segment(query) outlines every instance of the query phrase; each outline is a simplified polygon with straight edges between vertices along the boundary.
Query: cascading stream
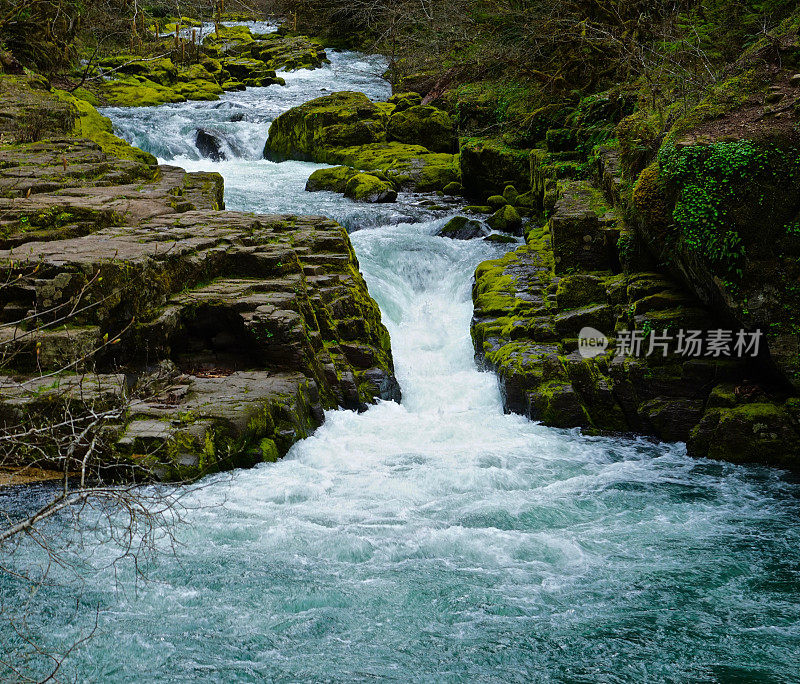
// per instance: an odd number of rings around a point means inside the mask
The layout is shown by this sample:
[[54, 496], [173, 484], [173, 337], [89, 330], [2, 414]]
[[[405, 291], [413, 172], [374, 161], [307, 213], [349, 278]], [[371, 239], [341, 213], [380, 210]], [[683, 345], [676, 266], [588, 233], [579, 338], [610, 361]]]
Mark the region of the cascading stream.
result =
[[[329, 412], [326, 424], [277, 463], [210, 479], [190, 497], [201, 507], [190, 512], [177, 555], [160, 558], [139, 591], [114, 592], [111, 571], [93, 579], [86, 601], [102, 605], [100, 631], [70, 662], [80, 678], [95, 681], [356, 681], [379, 678], [401, 681], [551, 681], [555, 682], [692, 681], [792, 681], [797, 675], [795, 656], [800, 648], [800, 534], [797, 527], [800, 487], [783, 472], [689, 459], [682, 445], [655, 444], [643, 439], [581, 437], [576, 431], [553, 430], [503, 413], [495, 376], [476, 370], [469, 333], [471, 276], [477, 264], [502, 252], [484, 241], [452, 241], [434, 236], [444, 221], [406, 195], [395, 205], [364, 207], [329, 193], [303, 193], [306, 178], [317, 165], [297, 162], [273, 163], [259, 159], [269, 122], [280, 112], [328, 90], [360, 89], [372, 97], [387, 97], [389, 88], [379, 77], [381, 62], [351, 53], [334, 53], [332, 67], [286, 75], [289, 85], [226, 95], [222, 102], [109, 111], [119, 132], [166, 161], [192, 169], [219, 170], [226, 178], [228, 208], [266, 212], [326, 214], [347, 224], [369, 286], [390, 331], [404, 404], [381, 403], [365, 413]], [[225, 136], [228, 160], [217, 164], [196, 157], [192, 135], [197, 126], [214, 127]], [[75, 601], [54, 591], [51, 613], [38, 617], [42, 633], [64, 638], [82, 625], [59, 629]]]

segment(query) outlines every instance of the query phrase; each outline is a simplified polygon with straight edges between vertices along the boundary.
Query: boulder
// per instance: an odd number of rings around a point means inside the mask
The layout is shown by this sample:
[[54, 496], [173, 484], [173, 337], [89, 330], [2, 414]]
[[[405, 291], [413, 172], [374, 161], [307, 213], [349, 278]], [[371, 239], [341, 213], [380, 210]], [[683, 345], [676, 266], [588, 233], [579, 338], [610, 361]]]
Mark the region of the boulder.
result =
[[487, 224], [495, 230], [515, 234], [521, 234], [522, 224], [522, 220], [518, 212], [511, 205], [505, 205], [496, 212], [487, 220]]
[[222, 161], [226, 159], [226, 155], [222, 149], [220, 140], [212, 134], [201, 128], [196, 133], [195, 144], [202, 157], [211, 159], [213, 161]]
[[336, 163], [336, 150], [385, 141], [386, 114], [362, 93], [354, 92], [339, 92], [315, 99], [281, 114], [271, 125], [264, 153], [265, 157], [273, 161], [282, 161], [288, 159]]
[[305, 190], [309, 192], [324, 191], [330, 191], [342, 194], [344, 193], [348, 182], [351, 178], [358, 174], [358, 170], [345, 166], [336, 166], [338, 167], [320, 169], [311, 174], [306, 184]]
[[513, 185], [507, 185], [504, 189], [502, 195], [508, 204], [516, 205], [518, 200], [519, 194]]
[[327, 163], [339, 163], [369, 172], [378, 171], [397, 188], [422, 192], [438, 191], [450, 184], [460, 180], [457, 155], [430, 152], [421, 146], [391, 142], [356, 146], [327, 151], [325, 155]]
[[406, 92], [404, 93], [398, 93], [389, 98], [388, 102], [396, 107], [395, 111], [400, 112], [422, 104], [422, 97], [419, 93], [413, 92]]
[[285, 85], [285, 80], [277, 75], [275, 71], [267, 66], [264, 62], [250, 58], [242, 57], [237, 58], [227, 59], [224, 62], [225, 71], [228, 71], [232, 78], [242, 83], [246, 86], [259, 87], [267, 86], [276, 84], [281, 85]]
[[441, 229], [437, 233], [439, 236], [454, 239], [465, 240], [483, 237], [489, 235], [489, 231], [484, 224], [479, 221], [462, 216], [457, 216], [452, 219]]
[[390, 183], [370, 174], [358, 173], [350, 178], [347, 182], [345, 187], [344, 196], [359, 202], [374, 203], [388, 203], [395, 202], [397, 198], [397, 192]]
[[509, 203], [503, 195], [491, 195], [486, 200], [486, 204], [493, 209], [496, 210], [501, 208]]
[[691, 455], [725, 460], [740, 463], [752, 462], [757, 463], [776, 464], [796, 470], [800, 467], [800, 437], [794, 420], [786, 407], [767, 402], [754, 402], [729, 408], [717, 407], [708, 409], [700, 422], [692, 431], [686, 447]]

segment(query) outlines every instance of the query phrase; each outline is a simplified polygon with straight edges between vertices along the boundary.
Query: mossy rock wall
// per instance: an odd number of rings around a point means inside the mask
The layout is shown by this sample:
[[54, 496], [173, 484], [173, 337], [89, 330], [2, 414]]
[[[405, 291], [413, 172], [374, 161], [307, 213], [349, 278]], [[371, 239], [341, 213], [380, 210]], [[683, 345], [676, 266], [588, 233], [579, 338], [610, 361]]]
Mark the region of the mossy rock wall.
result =
[[460, 166], [464, 191], [467, 196], [484, 200], [487, 196], [502, 194], [507, 184], [512, 184], [520, 193], [530, 190], [530, 150], [511, 148], [496, 138], [469, 138], [461, 141], [460, 152]]

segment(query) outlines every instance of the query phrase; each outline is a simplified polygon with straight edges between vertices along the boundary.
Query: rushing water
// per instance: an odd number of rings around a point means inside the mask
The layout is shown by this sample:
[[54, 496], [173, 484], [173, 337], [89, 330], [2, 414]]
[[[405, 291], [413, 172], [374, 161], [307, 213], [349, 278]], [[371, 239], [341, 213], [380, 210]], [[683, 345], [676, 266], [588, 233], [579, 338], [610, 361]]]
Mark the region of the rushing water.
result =
[[[330, 411], [325, 425], [280, 462], [210, 479], [196, 492], [176, 556], [164, 555], [148, 570], [152, 580], [133, 592], [131, 574], [122, 572], [123, 591], [116, 590], [111, 571], [94, 576], [83, 600], [101, 607], [99, 633], [72, 657], [68, 671], [88, 681], [467, 681], [606, 682], [655, 681], [798, 682], [797, 656], [800, 651], [800, 486], [783, 472], [688, 459], [684, 447], [632, 439], [586, 438], [573, 431], [549, 429], [503, 413], [495, 377], [475, 369], [469, 335], [471, 277], [476, 265], [501, 249], [481, 241], [451, 241], [434, 236], [445, 219], [406, 195], [398, 205], [366, 208], [329, 193], [303, 193], [304, 181], [316, 165], [290, 162], [275, 164], [259, 159], [269, 123], [279, 112], [328, 90], [357, 89], [377, 98], [388, 95], [380, 61], [342, 52], [327, 69], [288, 74], [288, 85], [228, 95], [220, 102], [110, 111], [119, 132], [171, 163], [224, 173], [229, 209], [327, 214], [347, 224], [371, 291], [384, 313], [404, 394], [403, 404], [381, 403], [363, 414]], [[75, 604], [66, 591], [47, 593], [48, 609], [32, 623], [45, 640], [69, 639], [93, 622], [94, 612], [64, 626]], [[224, 135], [230, 160], [216, 164], [197, 158], [192, 133], [200, 125]]]

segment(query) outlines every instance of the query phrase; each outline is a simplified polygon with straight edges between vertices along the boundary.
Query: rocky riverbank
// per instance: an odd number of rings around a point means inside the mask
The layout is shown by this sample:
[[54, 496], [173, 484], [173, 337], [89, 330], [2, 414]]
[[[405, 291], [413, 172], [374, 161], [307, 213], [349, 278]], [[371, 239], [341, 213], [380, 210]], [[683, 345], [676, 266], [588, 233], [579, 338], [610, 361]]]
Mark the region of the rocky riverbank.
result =
[[[0, 409], [6, 430], [54, 422], [57, 415], [109, 415], [97, 446], [104, 450], [97, 475], [129, 479], [186, 479], [219, 469], [276, 459], [325, 420], [323, 410], [338, 407], [361, 410], [378, 398], [398, 401], [401, 395], [393, 373], [389, 336], [361, 275], [346, 230], [324, 217], [264, 216], [223, 211], [223, 179], [214, 173], [188, 173], [176, 167], [158, 166], [153, 158], [110, 134], [110, 124], [87, 103], [51, 89], [41, 77], [4, 75], [0, 173], [3, 374]], [[20, 453], [16, 467], [35, 457], [38, 467], [47, 467], [47, 455]]]
[[[767, 66], [722, 84], [659, 140], [656, 125], [643, 110], [629, 114], [632, 103], [612, 94], [588, 99], [528, 153], [528, 173], [520, 165], [521, 150], [493, 151], [490, 167], [477, 166], [474, 142], [462, 146], [462, 172], [471, 169], [469, 187], [499, 189], [498, 179], [513, 179], [521, 189], [532, 188], [523, 205], [545, 217], [526, 228], [526, 245], [498, 261], [485, 263], [476, 272], [473, 336], [478, 360], [498, 373], [507, 409], [557, 427], [579, 427], [592, 432], [633, 431], [671, 441], [687, 441], [690, 454], [740, 462], [758, 462], [799, 468], [800, 400], [797, 395], [798, 331], [796, 302], [798, 247], [795, 225], [800, 207], [795, 180], [799, 174], [797, 126], [800, 78], [790, 69]], [[578, 335], [585, 327], [603, 332], [609, 345], [591, 359], [580, 353]], [[706, 346], [687, 349], [684, 335], [694, 330]], [[632, 350], [630, 332], [638, 333], [641, 346]], [[592, 145], [599, 129], [610, 142]], [[505, 194], [514, 203], [517, 191], [511, 187]], [[652, 152], [642, 153], [649, 133]]]

